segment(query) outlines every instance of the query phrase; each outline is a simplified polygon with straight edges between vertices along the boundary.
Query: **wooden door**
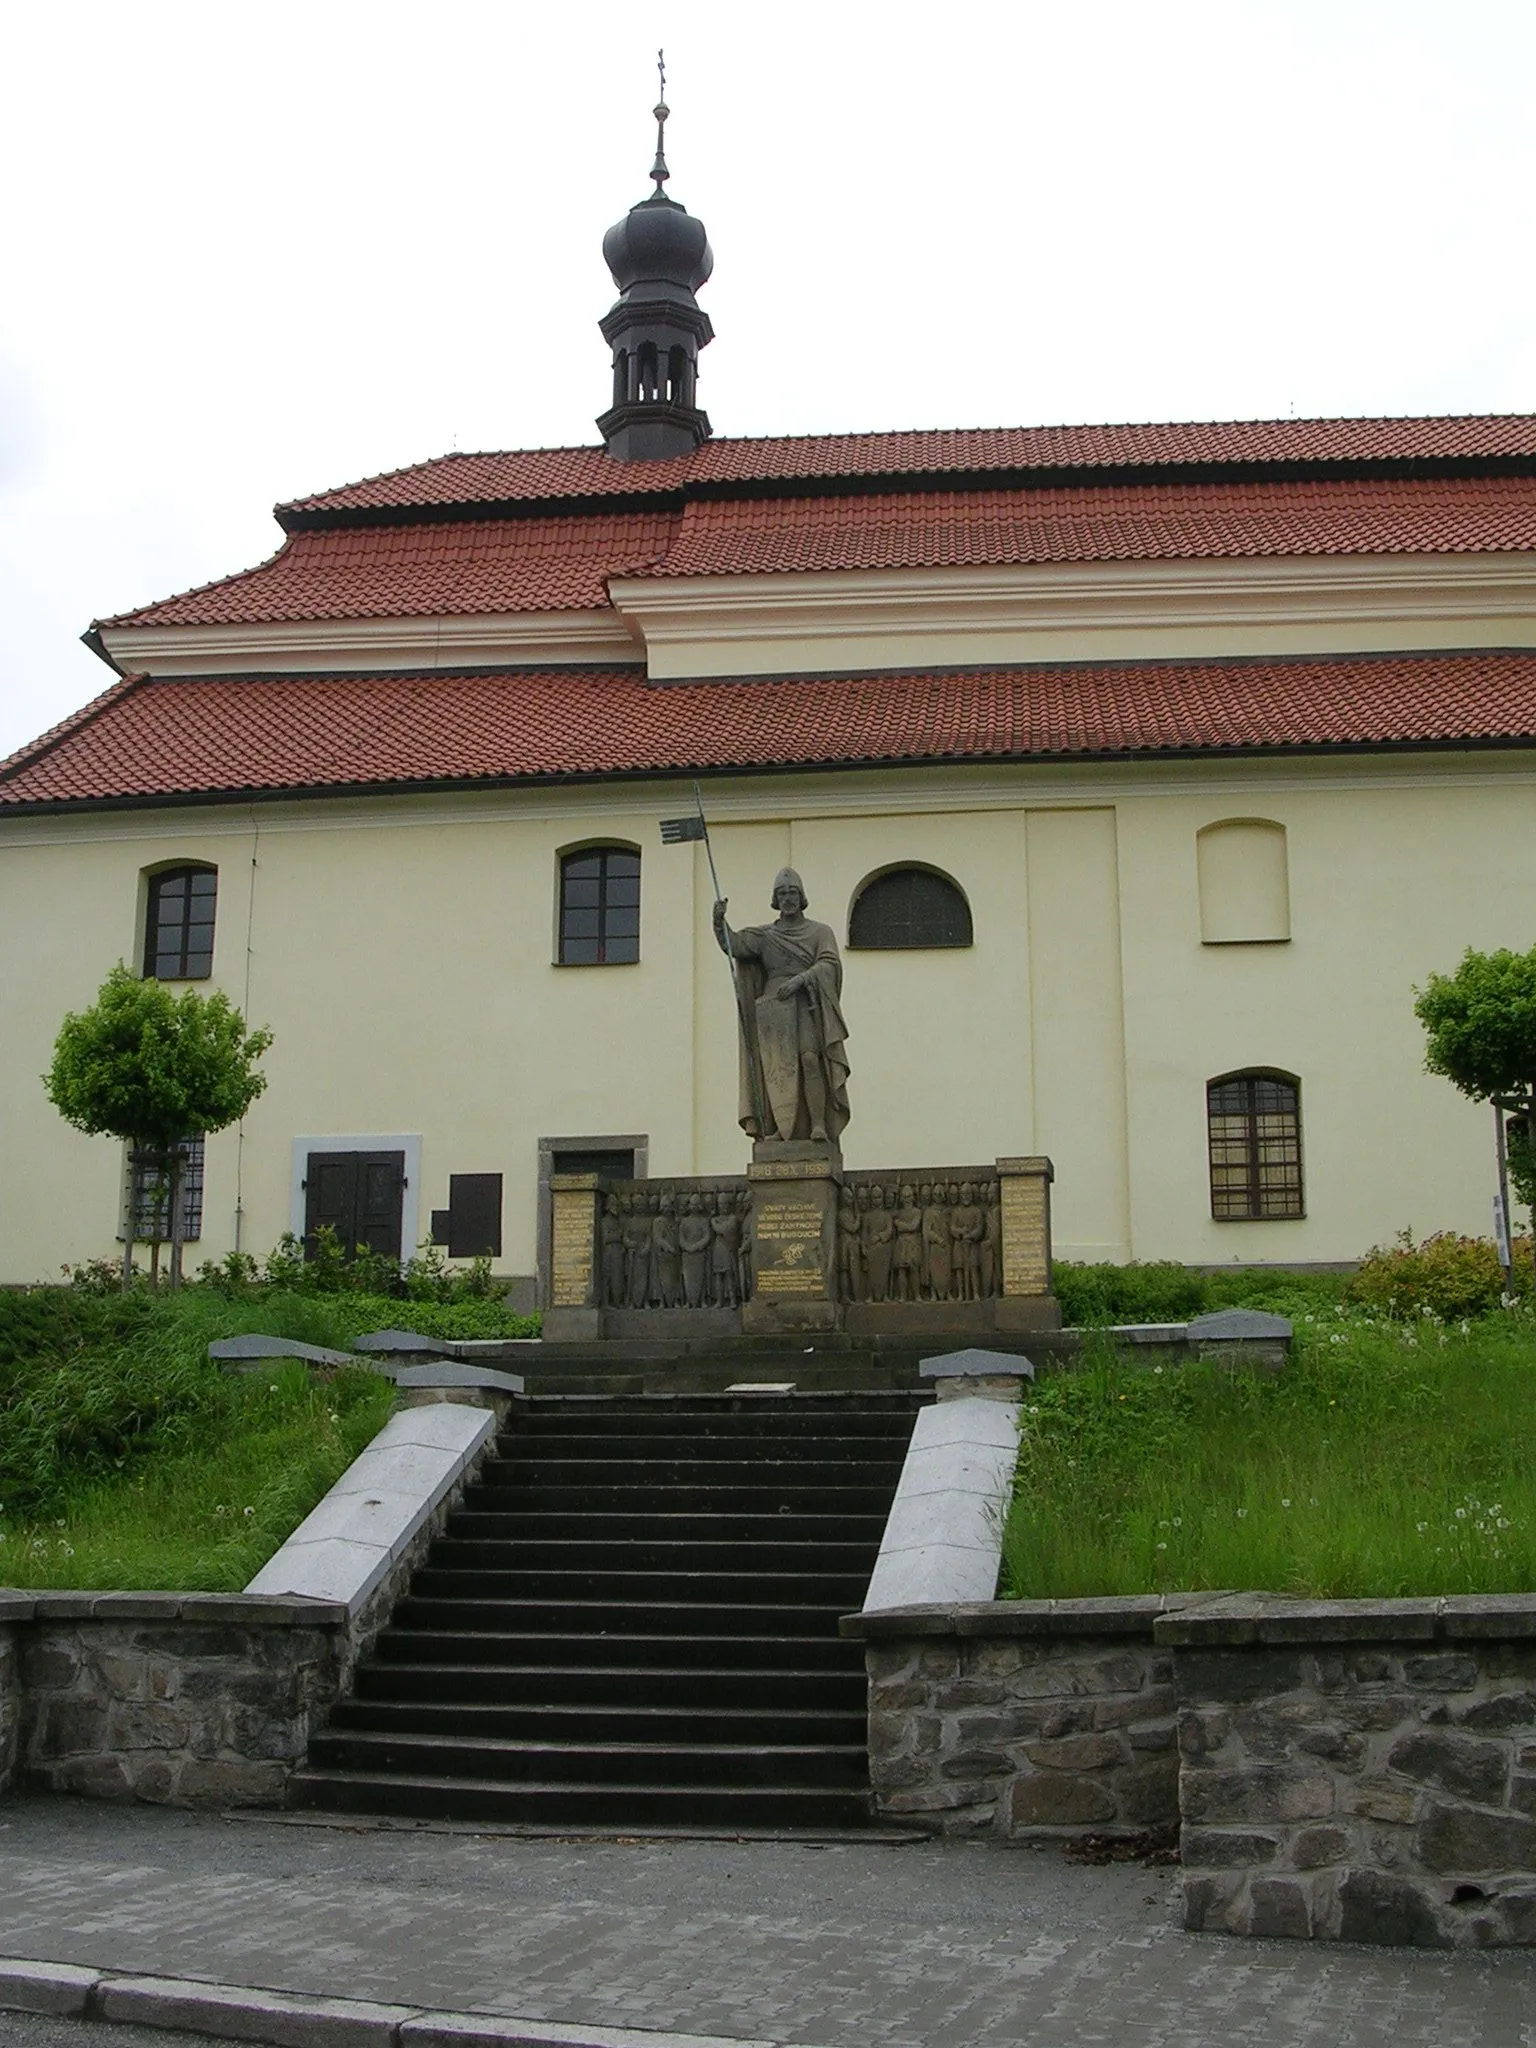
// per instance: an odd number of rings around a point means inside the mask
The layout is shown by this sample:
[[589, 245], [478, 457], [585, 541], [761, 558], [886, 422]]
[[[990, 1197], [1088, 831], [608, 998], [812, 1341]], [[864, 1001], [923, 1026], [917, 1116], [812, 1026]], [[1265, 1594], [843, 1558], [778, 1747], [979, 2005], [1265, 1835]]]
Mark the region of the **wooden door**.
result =
[[402, 1218], [405, 1181], [404, 1152], [363, 1152], [309, 1153], [306, 1171], [305, 1249], [312, 1256], [316, 1230], [328, 1224], [350, 1258], [360, 1246], [396, 1260], [402, 1255]]

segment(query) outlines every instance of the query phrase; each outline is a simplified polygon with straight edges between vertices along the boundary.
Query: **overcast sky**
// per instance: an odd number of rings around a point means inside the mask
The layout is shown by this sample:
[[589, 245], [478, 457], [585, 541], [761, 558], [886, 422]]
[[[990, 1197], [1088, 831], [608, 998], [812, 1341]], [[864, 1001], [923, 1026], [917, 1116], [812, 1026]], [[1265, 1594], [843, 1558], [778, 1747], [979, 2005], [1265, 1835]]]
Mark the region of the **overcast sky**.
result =
[[927, 426], [1536, 408], [1534, 8], [1498, 0], [1160, 0], [929, 4], [849, 0], [687, 8], [515, 0], [237, 0], [11, 3], [7, 11], [0, 334], [0, 755], [65, 715], [111, 679], [77, 639], [90, 620], [252, 564], [276, 547], [273, 501], [450, 450], [590, 442], [609, 391], [608, 354], [595, 325], [614, 297], [599, 251], [604, 228], [649, 191], [655, 44], [668, 44], [672, 194], [706, 221], [717, 258], [700, 392], [719, 434]]

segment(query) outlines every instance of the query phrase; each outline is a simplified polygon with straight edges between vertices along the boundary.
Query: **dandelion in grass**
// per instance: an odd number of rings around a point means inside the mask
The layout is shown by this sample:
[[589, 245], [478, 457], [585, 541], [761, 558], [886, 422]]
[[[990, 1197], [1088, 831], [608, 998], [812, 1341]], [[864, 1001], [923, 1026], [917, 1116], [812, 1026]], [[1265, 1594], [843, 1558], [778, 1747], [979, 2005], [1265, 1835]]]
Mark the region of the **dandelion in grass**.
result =
[[1292, 1499], [1283, 1497], [1280, 1502], [1282, 1509], [1289, 1510], [1292, 1506]]
[[1239, 1507], [1236, 1511], [1237, 1519], [1245, 1519], [1250, 1511], [1245, 1507]]

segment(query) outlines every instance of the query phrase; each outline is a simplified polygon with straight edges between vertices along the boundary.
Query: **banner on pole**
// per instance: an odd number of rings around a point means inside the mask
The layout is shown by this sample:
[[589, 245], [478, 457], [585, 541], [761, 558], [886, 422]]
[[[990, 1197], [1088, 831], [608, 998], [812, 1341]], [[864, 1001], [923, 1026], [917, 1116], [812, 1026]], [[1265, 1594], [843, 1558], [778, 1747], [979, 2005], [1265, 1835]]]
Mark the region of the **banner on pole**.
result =
[[1496, 1193], [1493, 1198], [1494, 1233], [1501, 1263], [1508, 1271], [1512, 1263], [1510, 1235], [1505, 1199], [1502, 1193]]

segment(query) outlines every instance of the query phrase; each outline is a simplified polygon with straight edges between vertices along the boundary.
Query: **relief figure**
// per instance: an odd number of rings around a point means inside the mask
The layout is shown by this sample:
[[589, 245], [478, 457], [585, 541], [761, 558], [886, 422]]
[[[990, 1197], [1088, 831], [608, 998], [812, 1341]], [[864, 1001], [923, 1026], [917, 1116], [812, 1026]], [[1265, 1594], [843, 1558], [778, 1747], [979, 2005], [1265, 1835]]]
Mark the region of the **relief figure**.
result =
[[846, 1185], [840, 1191], [837, 1225], [838, 1284], [840, 1297], [847, 1302], [863, 1299], [863, 1278], [860, 1233], [860, 1219], [853, 1189]]
[[909, 1302], [919, 1300], [922, 1289], [922, 1240], [923, 1212], [916, 1205], [912, 1186], [904, 1186], [899, 1189], [896, 1208], [892, 1216], [893, 1241], [892, 1252], [892, 1299]]
[[671, 1308], [677, 1305], [681, 1295], [680, 1253], [675, 1198], [669, 1190], [661, 1194], [656, 1202], [657, 1211], [652, 1228], [652, 1244], [650, 1306]]
[[650, 1285], [651, 1243], [651, 1221], [643, 1192], [635, 1191], [627, 1197], [629, 1212], [623, 1227], [626, 1275], [625, 1299], [630, 1308], [646, 1307]]
[[711, 1242], [709, 1300], [713, 1306], [732, 1308], [739, 1306], [743, 1297], [741, 1263], [742, 1218], [737, 1206], [737, 1197], [733, 1190], [721, 1189], [715, 1201], [715, 1214], [710, 1218]]
[[891, 1276], [893, 1225], [891, 1213], [886, 1206], [883, 1189], [876, 1183], [858, 1190], [858, 1203], [861, 1210], [861, 1236], [869, 1301], [884, 1302], [888, 1296]]
[[924, 1277], [929, 1297], [935, 1300], [948, 1300], [951, 1292], [951, 1260], [948, 1210], [944, 1200], [944, 1187], [941, 1183], [931, 1188], [925, 1184], [920, 1189], [923, 1218]]
[[683, 1300], [689, 1308], [698, 1308], [705, 1304], [713, 1238], [712, 1221], [704, 1213], [704, 1196], [697, 1191], [687, 1197], [685, 1208], [677, 1227], [680, 1258]]
[[623, 1307], [627, 1294], [626, 1264], [620, 1196], [610, 1193], [604, 1199], [599, 1225], [599, 1258], [603, 1304], [612, 1307]]

